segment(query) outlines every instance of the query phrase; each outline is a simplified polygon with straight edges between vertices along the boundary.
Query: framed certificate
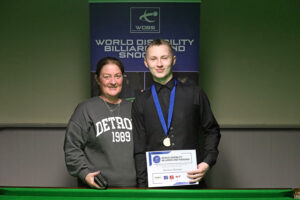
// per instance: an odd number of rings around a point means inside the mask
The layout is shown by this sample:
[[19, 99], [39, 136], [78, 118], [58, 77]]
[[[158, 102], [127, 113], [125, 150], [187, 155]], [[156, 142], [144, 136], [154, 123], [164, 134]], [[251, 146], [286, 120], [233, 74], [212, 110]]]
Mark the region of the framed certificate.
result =
[[196, 150], [173, 150], [171, 151], [156, 151], [146, 152], [147, 165], [148, 179], [148, 187], [161, 187], [172, 186], [191, 185], [198, 184], [198, 182], [194, 183], [190, 183], [187, 175], [187, 171], [193, 170], [197, 169]]

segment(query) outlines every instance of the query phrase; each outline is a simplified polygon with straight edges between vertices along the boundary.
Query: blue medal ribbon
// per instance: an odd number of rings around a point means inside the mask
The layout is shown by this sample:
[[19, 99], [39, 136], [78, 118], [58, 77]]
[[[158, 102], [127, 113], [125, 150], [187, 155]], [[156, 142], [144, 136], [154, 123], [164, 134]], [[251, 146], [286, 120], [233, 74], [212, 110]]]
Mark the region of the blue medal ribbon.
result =
[[175, 84], [171, 92], [170, 99], [169, 109], [168, 118], [168, 122], [167, 126], [162, 112], [162, 110], [161, 105], [160, 105], [156, 90], [154, 84], [153, 84], [151, 89], [154, 102], [155, 103], [156, 109], [158, 113], [160, 121], [164, 130], [166, 137], [168, 134], [168, 133], [170, 126], [172, 118], [174, 106], [175, 97], [175, 93], [177, 82], [177, 80], [175, 80]]

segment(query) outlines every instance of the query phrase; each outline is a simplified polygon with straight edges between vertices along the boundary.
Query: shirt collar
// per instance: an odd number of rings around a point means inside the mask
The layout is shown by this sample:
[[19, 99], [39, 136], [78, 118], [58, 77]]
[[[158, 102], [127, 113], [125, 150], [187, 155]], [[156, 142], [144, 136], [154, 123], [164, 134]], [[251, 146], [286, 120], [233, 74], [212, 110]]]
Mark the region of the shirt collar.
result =
[[161, 83], [154, 82], [155, 87], [157, 92], [160, 92], [161, 89], [165, 87], [166, 88], [167, 88], [171, 91], [173, 88], [175, 84], [175, 81], [174, 76], [169, 82], [164, 85], [160, 84]]

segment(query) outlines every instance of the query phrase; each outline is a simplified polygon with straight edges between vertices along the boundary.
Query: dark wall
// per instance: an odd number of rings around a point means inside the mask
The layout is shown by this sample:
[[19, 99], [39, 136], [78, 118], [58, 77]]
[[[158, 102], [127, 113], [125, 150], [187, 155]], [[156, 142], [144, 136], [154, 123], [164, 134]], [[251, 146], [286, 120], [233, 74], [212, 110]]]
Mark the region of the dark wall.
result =
[[204, 0], [202, 4], [200, 46], [200, 83], [207, 92], [211, 100], [213, 108], [218, 119], [223, 127], [299, 127], [300, 107], [299, 101], [300, 97], [300, 61], [298, 57], [300, 53], [300, 1], [294, 0], [251, 0], [247, 1], [231, 0]]
[[[208, 95], [217, 118], [222, 127], [300, 127], [300, 108], [299, 104], [300, 90], [299, 76], [300, 72], [298, 55], [300, 54], [300, 0], [253, 0], [249, 1], [229, 0], [203, 0], [201, 5], [200, 86], [204, 88]], [[87, 0], [40, 0], [18, 1], [2, 0], [0, 8], [0, 22], [1, 26], [0, 39], [0, 82], [0, 94], [0, 126], [64, 126], [67, 122], [77, 103], [90, 96], [89, 51], [89, 9]]]
[[90, 93], [89, 40], [89, 12], [87, 0], [42, 0], [27, 0], [16, 1], [2, 0], [0, 4], [0, 22], [1, 26], [0, 37], [0, 91], [1, 95], [0, 102], [0, 126], [6, 125], [15, 126], [29, 125], [44, 126], [52, 125], [57, 126], [65, 125], [78, 102], [89, 97]]

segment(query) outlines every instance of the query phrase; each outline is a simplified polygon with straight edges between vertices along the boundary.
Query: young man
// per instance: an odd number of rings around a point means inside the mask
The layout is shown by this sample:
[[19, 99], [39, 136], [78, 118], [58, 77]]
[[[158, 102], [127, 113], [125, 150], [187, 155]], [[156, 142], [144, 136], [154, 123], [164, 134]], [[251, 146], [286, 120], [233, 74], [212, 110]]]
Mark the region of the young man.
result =
[[[194, 85], [181, 83], [173, 78], [172, 68], [176, 61], [176, 57], [173, 52], [171, 45], [167, 41], [160, 39], [156, 39], [149, 44], [146, 50], [146, 55], [144, 61], [145, 66], [148, 68], [154, 81], [154, 86], [150, 89], [146, 90], [137, 96], [133, 104], [132, 113], [135, 163], [137, 172], [137, 187], [147, 187], [148, 183], [145, 151], [176, 150], [195, 149], [196, 151], [198, 165], [196, 169], [188, 172], [187, 176], [189, 177], [191, 182], [196, 182], [200, 181], [199, 187], [203, 187], [202, 180], [208, 169], [215, 164], [218, 154], [218, 146], [220, 138], [220, 132], [218, 124], [214, 117], [206, 94], [198, 87]], [[170, 116], [171, 120], [169, 125], [164, 126], [156, 108], [155, 101], [158, 101], [161, 107], [162, 113], [165, 123], [168, 122], [168, 116]], [[173, 112], [169, 112], [169, 106], [173, 107]], [[154, 100], [153, 96], [157, 96], [157, 100]]]

